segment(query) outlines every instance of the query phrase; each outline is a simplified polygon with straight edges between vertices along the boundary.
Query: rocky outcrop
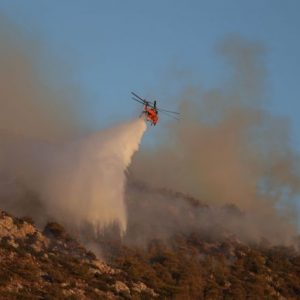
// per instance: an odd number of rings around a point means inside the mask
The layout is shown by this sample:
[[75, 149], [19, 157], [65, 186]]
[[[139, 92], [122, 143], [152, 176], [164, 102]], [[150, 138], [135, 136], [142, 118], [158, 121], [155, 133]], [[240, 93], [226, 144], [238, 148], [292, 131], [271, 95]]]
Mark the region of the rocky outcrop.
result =
[[31, 235], [37, 232], [36, 228], [33, 225], [19, 219], [14, 218], [2, 211], [1, 213], [0, 211], [0, 238], [6, 237], [15, 238], [13, 239], [19, 238], [23, 239], [25, 238], [29, 235]]
[[142, 294], [151, 298], [159, 296], [154, 291], [142, 283], [133, 281], [125, 272], [110, 266], [97, 258], [92, 252], [87, 250], [77, 241], [68, 234], [61, 225], [54, 223], [48, 223], [43, 232], [39, 231], [34, 225], [23, 219], [16, 218], [4, 212], [0, 212], [0, 291], [1, 299], [47, 299], [65, 299], [69, 298], [76, 299], [128, 299], [132, 298], [139, 299]]

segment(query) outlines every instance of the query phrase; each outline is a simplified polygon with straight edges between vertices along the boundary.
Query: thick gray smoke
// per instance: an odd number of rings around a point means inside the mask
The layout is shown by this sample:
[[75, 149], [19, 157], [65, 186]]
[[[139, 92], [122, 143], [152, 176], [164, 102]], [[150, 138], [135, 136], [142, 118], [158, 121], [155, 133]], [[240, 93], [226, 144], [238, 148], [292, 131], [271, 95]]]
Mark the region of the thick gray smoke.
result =
[[65, 80], [57, 74], [55, 82], [60, 82], [58, 86], [39, 69], [37, 48], [26, 42], [18, 31], [4, 23], [0, 27], [0, 195], [1, 208], [22, 216], [31, 216], [38, 223], [43, 224], [50, 219], [59, 221], [71, 228], [77, 228], [83, 224], [91, 224], [96, 231], [114, 222], [118, 224], [122, 232], [126, 231], [127, 219], [126, 209], [124, 201], [125, 175], [134, 153], [138, 150], [139, 144], [146, 127], [144, 120], [136, 119], [93, 134], [86, 134], [88, 130], [79, 119], [80, 102], [75, 95], [76, 90], [70, 89], [66, 94]]
[[[206, 228], [209, 223], [212, 231], [217, 224], [234, 233], [244, 240], [258, 241], [264, 237], [275, 243], [290, 243], [297, 233], [294, 201], [299, 192], [300, 180], [299, 157], [290, 146], [288, 121], [275, 117], [265, 111], [264, 91], [266, 72], [264, 60], [265, 54], [264, 50], [259, 44], [246, 41], [238, 37], [226, 39], [218, 49], [228, 63], [228, 71], [230, 75], [220, 87], [209, 90], [204, 90], [195, 86], [189, 87], [181, 94], [181, 122], [172, 122], [166, 129], [156, 148], [146, 150], [139, 153], [133, 163], [130, 173], [133, 182], [142, 178], [149, 188], [142, 192], [131, 184], [128, 199], [132, 211], [130, 223], [141, 231], [141, 222], [147, 221], [142, 225], [148, 224], [144, 238], [149, 234], [150, 238], [160, 234], [149, 228], [160, 228], [164, 236], [189, 228]], [[178, 198], [171, 199], [158, 193], [150, 193], [151, 189], [161, 187], [191, 195], [215, 208], [208, 213], [199, 208], [188, 209], [188, 204]], [[233, 203], [243, 211], [243, 217], [231, 214], [229, 209], [224, 212], [220, 207]]]

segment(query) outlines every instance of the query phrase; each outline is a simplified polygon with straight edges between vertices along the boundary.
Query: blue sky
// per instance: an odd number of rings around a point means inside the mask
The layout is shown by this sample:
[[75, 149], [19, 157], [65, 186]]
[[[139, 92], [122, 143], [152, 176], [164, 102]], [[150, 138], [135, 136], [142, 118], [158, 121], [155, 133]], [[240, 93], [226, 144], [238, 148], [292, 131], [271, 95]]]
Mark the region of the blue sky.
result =
[[[163, 98], [175, 93], [177, 83], [171, 74], [186, 74], [185, 78], [191, 76], [191, 80], [196, 80], [206, 87], [214, 86], [224, 75], [223, 60], [214, 53], [215, 46], [229, 34], [238, 34], [250, 40], [262, 42], [267, 50], [267, 64], [269, 75], [267, 83], [267, 92], [269, 100], [267, 109], [278, 115], [286, 116], [291, 120], [293, 145], [300, 150], [299, 114], [300, 44], [299, 34], [300, 22], [299, 14], [300, 2], [296, 0], [279, 1], [275, 0], [255, 0], [251, 1], [235, 0], [186, 1], [168, 0], [137, 1], [65, 0], [1, 0], [0, 5], [0, 12], [21, 28], [29, 37], [36, 38], [43, 47], [44, 51], [70, 67], [72, 79], [81, 89], [86, 98], [86, 117], [97, 129], [122, 119], [128, 119], [139, 111], [135, 104], [131, 102], [129, 92], [133, 90], [146, 96], [159, 97], [164, 108], [172, 108], [172, 103], [163, 104]], [[150, 136], [154, 137], [157, 133], [153, 132]]]

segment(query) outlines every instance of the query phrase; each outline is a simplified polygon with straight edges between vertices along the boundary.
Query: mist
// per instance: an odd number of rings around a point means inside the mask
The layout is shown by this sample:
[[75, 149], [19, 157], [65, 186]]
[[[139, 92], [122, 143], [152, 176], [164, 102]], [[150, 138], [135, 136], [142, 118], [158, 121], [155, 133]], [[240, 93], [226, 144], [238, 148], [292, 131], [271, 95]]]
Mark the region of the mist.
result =
[[45, 200], [46, 209], [51, 215], [71, 226], [79, 228], [86, 223], [93, 225], [94, 230], [97, 232], [106, 227], [115, 223], [118, 224], [122, 234], [126, 231], [127, 223], [127, 215], [124, 197], [126, 178], [126, 171], [131, 162], [134, 153], [138, 150], [141, 139], [146, 129], [146, 125], [144, 119], [137, 119], [132, 121], [124, 122], [111, 128], [96, 133], [78, 141], [68, 144], [57, 152], [51, 163], [51, 166], [47, 170], [47, 176], [45, 182], [40, 185], [41, 189], [41, 198]]
[[107, 129], [102, 130], [84, 137], [54, 144], [38, 140], [17, 138], [8, 142], [2, 142], [2, 151], [1, 156], [3, 160], [1, 167], [2, 172], [0, 198], [2, 207], [20, 216], [31, 216], [41, 227], [48, 221], [56, 221], [65, 225], [69, 230], [79, 233], [87, 227], [91, 228], [95, 236], [107, 227], [117, 224], [121, 234], [126, 231], [127, 223], [127, 212], [124, 200], [126, 177], [126, 171], [131, 162], [133, 155], [138, 149], [143, 135], [146, 129], [146, 122], [142, 119], [137, 119], [130, 121], [124, 122]]
[[[138, 228], [144, 239], [162, 236], [165, 238], [179, 232], [204, 229], [213, 235], [217, 228], [230, 231], [244, 241], [259, 241], [264, 238], [275, 244], [292, 244], [297, 233], [295, 200], [299, 193], [300, 174], [298, 161], [299, 157], [290, 144], [290, 132], [288, 120], [274, 116], [267, 112], [266, 90], [267, 72], [265, 61], [266, 52], [261, 44], [248, 41], [240, 37], [236, 36], [227, 38], [217, 47], [217, 51], [225, 61], [228, 75], [216, 88], [206, 90], [202, 87], [194, 86], [187, 86], [179, 97], [181, 118], [180, 122], [169, 122], [157, 143], [157, 147], [144, 150], [138, 153], [130, 169], [130, 184], [128, 192], [128, 202], [132, 212], [130, 216], [132, 228]], [[189, 195], [210, 206], [210, 210], [192, 206], [183, 197], [172, 197], [159, 193], [161, 189], [173, 191]], [[235, 215], [236, 210], [225, 209], [229, 205], [234, 205], [241, 213]], [[147, 188], [142, 189], [135, 183], [141, 180]]]

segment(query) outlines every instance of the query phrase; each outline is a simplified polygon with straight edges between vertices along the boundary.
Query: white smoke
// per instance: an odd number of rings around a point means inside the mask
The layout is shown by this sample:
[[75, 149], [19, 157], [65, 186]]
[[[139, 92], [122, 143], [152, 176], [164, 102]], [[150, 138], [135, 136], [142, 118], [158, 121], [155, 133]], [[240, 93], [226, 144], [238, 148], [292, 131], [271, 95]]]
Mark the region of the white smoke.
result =
[[[43, 145], [26, 141], [26, 143], [11, 143], [8, 147], [7, 155], [4, 159], [10, 169], [8, 173], [12, 175], [28, 189], [37, 194], [48, 216], [69, 226], [77, 227], [87, 223], [92, 224], [96, 231], [115, 222], [120, 226], [121, 232], [125, 232], [127, 224], [127, 217], [124, 199], [124, 192], [126, 180], [126, 171], [131, 162], [133, 154], [138, 150], [141, 139], [146, 129], [145, 121], [141, 119], [136, 119], [99, 132], [82, 139], [57, 146]], [[19, 203], [9, 207], [13, 210], [19, 206], [23, 198], [19, 198]], [[10, 185], [6, 188], [15, 188], [15, 185]]]

